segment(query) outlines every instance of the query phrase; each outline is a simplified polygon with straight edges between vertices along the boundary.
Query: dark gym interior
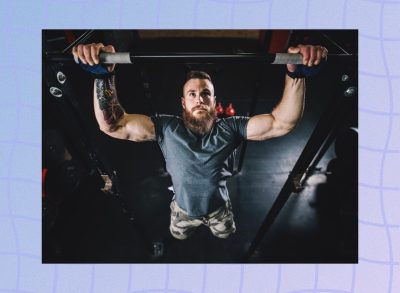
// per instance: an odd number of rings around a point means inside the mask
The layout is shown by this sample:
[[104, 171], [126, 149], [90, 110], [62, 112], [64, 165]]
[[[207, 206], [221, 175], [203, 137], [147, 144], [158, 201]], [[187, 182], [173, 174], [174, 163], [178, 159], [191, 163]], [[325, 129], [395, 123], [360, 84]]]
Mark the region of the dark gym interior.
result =
[[[43, 139], [42, 197], [43, 217], [43, 263], [349, 263], [356, 263], [358, 256], [358, 195], [357, 191], [358, 173], [357, 90], [358, 34], [356, 30], [248, 30], [243, 31], [227, 30], [194, 31], [166, 30], [43, 30], [43, 115], [42, 119]], [[71, 56], [71, 44], [98, 42], [113, 45], [118, 52], [149, 53], [209, 52], [222, 54], [287, 52], [287, 47], [299, 44], [316, 44], [325, 46], [329, 51], [328, 61], [318, 75], [307, 80], [306, 102], [303, 118], [294, 130], [286, 136], [261, 142], [246, 142], [235, 151], [234, 176], [227, 180], [237, 229], [235, 234], [226, 239], [219, 239], [213, 236], [207, 227], [202, 226], [187, 240], [176, 240], [169, 234], [170, 202], [173, 195], [169, 188], [172, 182], [165, 168], [161, 152], [156, 142], [132, 142], [111, 138], [99, 130], [93, 111], [93, 78], [72, 61], [53, 61], [50, 53], [59, 53]], [[200, 69], [210, 73], [213, 82], [217, 99], [225, 109], [230, 103], [239, 117], [271, 112], [280, 99], [283, 89], [286, 66], [252, 62], [186, 62], [141, 62], [131, 65], [117, 65], [116, 74], [118, 97], [126, 112], [151, 115], [164, 114], [181, 115], [180, 97], [186, 73], [192, 69]], [[269, 226], [261, 229], [263, 222], [279, 195], [285, 198], [282, 209], [273, 208], [277, 215]], [[301, 165], [305, 172], [296, 172], [296, 162]]]

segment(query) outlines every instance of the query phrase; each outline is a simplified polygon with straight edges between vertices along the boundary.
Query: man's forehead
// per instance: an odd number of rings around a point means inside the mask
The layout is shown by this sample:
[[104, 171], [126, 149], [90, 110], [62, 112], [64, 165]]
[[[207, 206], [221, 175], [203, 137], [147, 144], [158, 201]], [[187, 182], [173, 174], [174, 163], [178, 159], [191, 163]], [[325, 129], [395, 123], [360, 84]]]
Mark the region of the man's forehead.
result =
[[194, 90], [194, 91], [207, 89], [211, 91], [212, 92], [214, 92], [213, 84], [207, 79], [190, 79], [185, 83], [184, 88], [183, 87], [184, 92], [188, 92], [192, 90]]

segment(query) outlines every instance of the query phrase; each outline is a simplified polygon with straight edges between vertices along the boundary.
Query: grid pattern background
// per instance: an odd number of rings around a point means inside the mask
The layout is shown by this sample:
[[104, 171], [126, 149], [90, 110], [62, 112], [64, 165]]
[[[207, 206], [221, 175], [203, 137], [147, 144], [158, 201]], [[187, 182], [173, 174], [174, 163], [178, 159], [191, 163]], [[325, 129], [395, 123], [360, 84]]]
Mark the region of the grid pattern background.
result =
[[[336, 1], [298, 0], [198, 0], [170, 1], [154, 0], [140, 1], [118, 0], [114, 1], [72, 0], [10, 1], [0, 0], [0, 33], [1, 53], [0, 80], [2, 85], [0, 123], [0, 292], [74, 292], [168, 292], [172, 293], [205, 292], [315, 292], [344, 292], [400, 292], [400, 177], [398, 169], [400, 165], [400, 36], [398, 17], [400, 13], [400, 0], [340, 0]], [[359, 131], [359, 203], [359, 265], [353, 265], [164, 265], [41, 265], [41, 28], [136, 28], [159, 29], [174, 28], [189, 29], [312, 28], [359, 29]]]

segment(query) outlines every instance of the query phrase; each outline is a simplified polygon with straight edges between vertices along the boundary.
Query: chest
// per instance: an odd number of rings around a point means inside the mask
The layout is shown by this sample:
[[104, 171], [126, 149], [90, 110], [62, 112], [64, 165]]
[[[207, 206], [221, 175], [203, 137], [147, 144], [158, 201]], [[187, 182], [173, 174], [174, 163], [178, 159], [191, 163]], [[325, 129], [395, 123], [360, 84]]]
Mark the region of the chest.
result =
[[164, 145], [163, 150], [166, 160], [172, 160], [176, 163], [183, 165], [200, 163], [205, 164], [218, 165], [225, 161], [227, 158], [237, 146], [236, 140], [234, 134], [228, 130], [220, 127], [214, 127], [210, 133], [203, 136], [199, 136], [194, 134], [185, 128], [176, 129], [170, 133], [166, 133], [164, 140]]

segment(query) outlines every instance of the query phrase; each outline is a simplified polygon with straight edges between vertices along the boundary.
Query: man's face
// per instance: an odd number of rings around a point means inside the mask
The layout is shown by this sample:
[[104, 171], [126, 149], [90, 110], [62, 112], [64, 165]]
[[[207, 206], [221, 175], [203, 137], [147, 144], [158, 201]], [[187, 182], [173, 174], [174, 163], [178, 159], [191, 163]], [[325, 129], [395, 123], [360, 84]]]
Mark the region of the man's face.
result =
[[209, 80], [205, 79], [189, 79], [185, 84], [183, 88], [182, 106], [184, 110], [189, 111], [195, 116], [199, 116], [203, 115], [207, 111], [209, 112], [211, 108], [215, 108], [215, 102], [214, 89], [212, 84]]
[[216, 109], [215, 111], [216, 100], [214, 94], [214, 89], [212, 83], [206, 79], [190, 79], [185, 84], [183, 88], [183, 96], [181, 99], [183, 110], [183, 117], [186, 127], [199, 134], [206, 134], [212, 127], [216, 117]]

